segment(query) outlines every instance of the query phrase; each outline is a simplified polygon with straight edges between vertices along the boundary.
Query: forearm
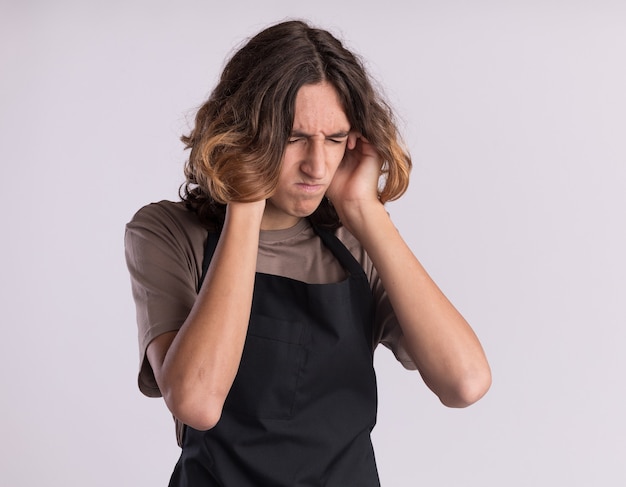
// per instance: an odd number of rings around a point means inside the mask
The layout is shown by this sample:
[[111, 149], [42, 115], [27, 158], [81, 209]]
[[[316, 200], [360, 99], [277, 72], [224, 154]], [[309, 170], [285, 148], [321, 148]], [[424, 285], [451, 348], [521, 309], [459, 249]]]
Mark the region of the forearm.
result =
[[199, 426], [210, 427], [219, 419], [224, 400], [230, 389], [239, 366], [249, 321], [255, 275], [260, 223], [262, 214], [253, 207], [242, 205], [230, 205], [220, 239], [196, 301], [189, 315], [169, 347], [163, 361], [159, 385], [170, 410], [184, 422], [196, 422]]
[[438, 396], [444, 404], [454, 407], [466, 406], [479, 399], [489, 387], [491, 379], [489, 367], [481, 345], [470, 326], [435, 284], [397, 231], [383, 206], [373, 204], [365, 211], [358, 211], [349, 217], [349, 228], [365, 248], [380, 276], [404, 335], [409, 352], [426, 383]]

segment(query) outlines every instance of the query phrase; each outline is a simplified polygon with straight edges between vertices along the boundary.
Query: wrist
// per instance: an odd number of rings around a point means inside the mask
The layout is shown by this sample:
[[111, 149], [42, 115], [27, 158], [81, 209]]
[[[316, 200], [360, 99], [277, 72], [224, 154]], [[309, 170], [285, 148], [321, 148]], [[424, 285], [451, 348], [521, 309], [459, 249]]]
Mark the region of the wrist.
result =
[[226, 214], [226, 221], [231, 224], [240, 224], [254, 228], [255, 226], [260, 228], [261, 221], [265, 210], [265, 200], [261, 200], [254, 202], [232, 202], [227, 205]]
[[376, 229], [383, 220], [389, 220], [389, 216], [383, 204], [378, 199], [373, 201], [363, 202], [347, 205], [341, 210], [337, 210], [342, 224], [360, 241], [363, 234]]

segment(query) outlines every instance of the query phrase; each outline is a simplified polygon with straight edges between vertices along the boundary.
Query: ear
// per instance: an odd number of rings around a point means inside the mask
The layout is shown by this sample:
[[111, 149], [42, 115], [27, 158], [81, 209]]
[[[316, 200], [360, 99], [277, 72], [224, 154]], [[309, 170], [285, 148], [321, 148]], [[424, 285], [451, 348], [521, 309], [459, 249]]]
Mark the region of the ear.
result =
[[347, 149], [352, 150], [356, 147], [356, 143], [359, 136], [360, 135], [356, 132], [350, 132], [348, 135], [347, 145]]

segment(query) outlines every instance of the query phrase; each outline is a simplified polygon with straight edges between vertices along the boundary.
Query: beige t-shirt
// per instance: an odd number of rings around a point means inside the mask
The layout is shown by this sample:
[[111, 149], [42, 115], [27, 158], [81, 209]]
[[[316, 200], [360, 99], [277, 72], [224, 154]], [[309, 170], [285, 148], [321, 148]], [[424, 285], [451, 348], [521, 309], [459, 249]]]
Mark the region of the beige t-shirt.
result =
[[[141, 208], [127, 225], [125, 236], [126, 259], [130, 273], [133, 296], [136, 303], [140, 358], [139, 387], [144, 394], [151, 397], [161, 396], [146, 354], [147, 347], [152, 340], [161, 334], [179, 329], [187, 317], [196, 298], [201, 275], [207, 232], [195, 215], [180, 202], [161, 201]], [[337, 282], [346, 277], [345, 271], [328, 248], [323, 244], [305, 218], [289, 230], [261, 231], [257, 264], [257, 272], [282, 276], [313, 284]], [[382, 343], [392, 350], [398, 360], [408, 369], [416, 369], [405, 349], [403, 335], [378, 275], [369, 258], [357, 240], [342, 226], [335, 233], [364, 269], [373, 291], [376, 307], [374, 322], [373, 346]]]

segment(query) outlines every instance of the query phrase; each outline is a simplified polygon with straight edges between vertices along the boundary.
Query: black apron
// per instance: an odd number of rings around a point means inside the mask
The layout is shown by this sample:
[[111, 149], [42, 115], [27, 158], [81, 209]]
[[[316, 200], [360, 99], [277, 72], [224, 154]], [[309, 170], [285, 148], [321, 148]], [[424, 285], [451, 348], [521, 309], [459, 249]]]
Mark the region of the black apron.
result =
[[[285, 277], [256, 273], [250, 322], [240, 366], [217, 425], [208, 431], [201, 431], [185, 426], [181, 456], [172, 475], [169, 487], [270, 487], [281, 486], [374, 487], [380, 485], [370, 437], [376, 420], [377, 396], [372, 346], [373, 299], [368, 280], [361, 266], [335, 235], [320, 229], [314, 229], [349, 274], [343, 282], [328, 284], [308, 284]], [[210, 233], [207, 242], [203, 267], [203, 278], [220, 236]]]

